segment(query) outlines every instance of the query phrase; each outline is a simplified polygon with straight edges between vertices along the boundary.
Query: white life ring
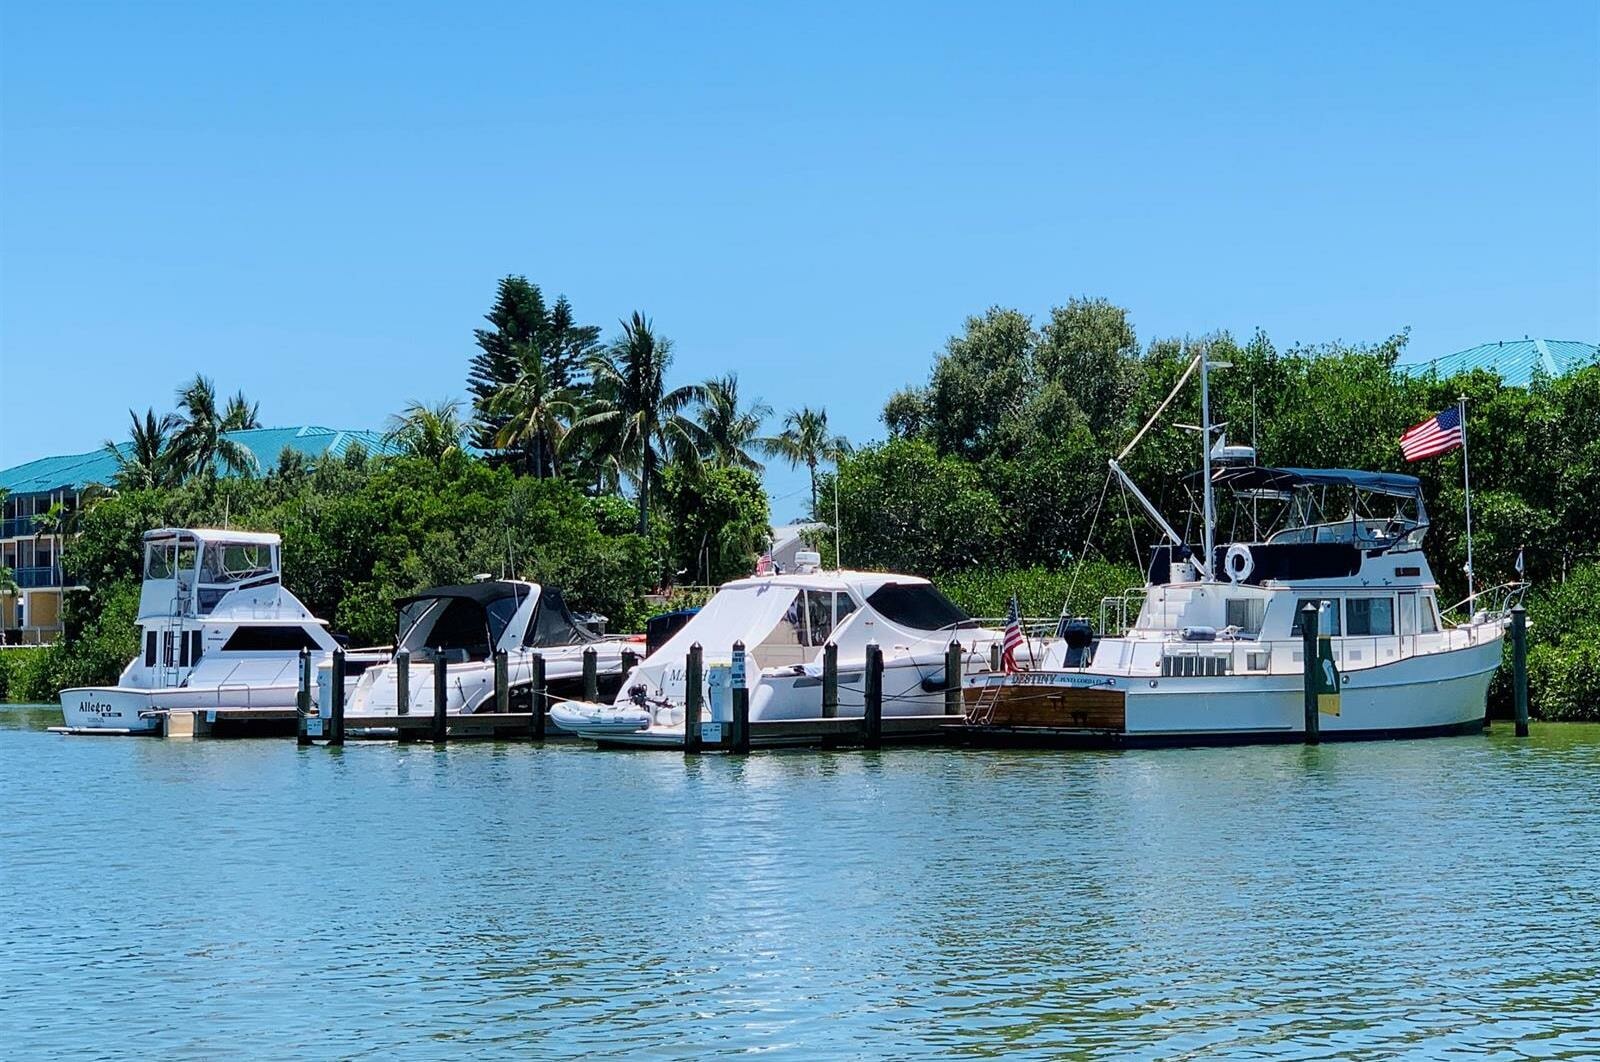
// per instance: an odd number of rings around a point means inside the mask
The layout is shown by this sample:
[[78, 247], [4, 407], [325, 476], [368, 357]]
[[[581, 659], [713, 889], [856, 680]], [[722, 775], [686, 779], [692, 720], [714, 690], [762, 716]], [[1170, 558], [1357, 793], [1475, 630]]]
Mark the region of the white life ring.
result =
[[1224, 564], [1225, 570], [1231, 581], [1237, 584], [1247, 580], [1254, 570], [1255, 563], [1249, 546], [1237, 543], [1230, 546], [1225, 555]]

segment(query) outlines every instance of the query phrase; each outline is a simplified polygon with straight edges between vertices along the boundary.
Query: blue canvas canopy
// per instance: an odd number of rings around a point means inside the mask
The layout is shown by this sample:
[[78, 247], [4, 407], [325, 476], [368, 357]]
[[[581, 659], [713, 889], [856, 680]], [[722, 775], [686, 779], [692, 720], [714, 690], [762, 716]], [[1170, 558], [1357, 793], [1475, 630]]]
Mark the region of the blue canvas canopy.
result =
[[1403, 497], [1415, 497], [1420, 490], [1420, 481], [1416, 477], [1402, 474], [1346, 469], [1313, 469], [1286, 467], [1243, 466], [1220, 468], [1213, 476], [1214, 482], [1245, 490], [1258, 489], [1286, 491], [1299, 487], [1320, 486], [1348, 486], [1356, 489]]

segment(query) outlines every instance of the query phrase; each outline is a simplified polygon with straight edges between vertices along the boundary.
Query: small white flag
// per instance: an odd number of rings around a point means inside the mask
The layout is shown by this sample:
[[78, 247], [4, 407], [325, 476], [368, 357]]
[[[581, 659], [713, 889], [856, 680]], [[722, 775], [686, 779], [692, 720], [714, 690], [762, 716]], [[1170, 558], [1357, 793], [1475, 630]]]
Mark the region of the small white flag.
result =
[[1520, 546], [1515, 562], [1515, 570], [1519, 577], [1524, 573], [1524, 547]]

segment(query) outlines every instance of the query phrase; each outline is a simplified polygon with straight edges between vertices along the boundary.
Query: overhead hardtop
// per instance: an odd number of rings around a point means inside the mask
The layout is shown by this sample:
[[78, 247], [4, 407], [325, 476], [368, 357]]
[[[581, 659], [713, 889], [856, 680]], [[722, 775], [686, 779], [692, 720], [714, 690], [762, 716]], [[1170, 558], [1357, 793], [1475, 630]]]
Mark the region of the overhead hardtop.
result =
[[271, 532], [255, 532], [231, 529], [199, 528], [161, 528], [145, 532], [142, 538], [147, 543], [188, 538], [202, 544], [223, 543], [253, 545], [277, 546], [281, 544], [281, 536]]
[[1325, 486], [1347, 486], [1355, 489], [1409, 498], [1418, 495], [1421, 481], [1416, 477], [1404, 474], [1346, 469], [1312, 469], [1292, 467], [1236, 466], [1219, 468], [1213, 475], [1213, 482], [1242, 490], [1260, 490], [1291, 491], [1297, 488]]

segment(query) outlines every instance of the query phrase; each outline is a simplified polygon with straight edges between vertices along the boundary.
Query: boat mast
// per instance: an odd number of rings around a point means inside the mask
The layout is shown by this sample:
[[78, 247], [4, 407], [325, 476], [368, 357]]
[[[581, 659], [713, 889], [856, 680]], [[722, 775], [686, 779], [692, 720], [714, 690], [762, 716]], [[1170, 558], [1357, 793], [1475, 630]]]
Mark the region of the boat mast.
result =
[[1207, 581], [1214, 581], [1215, 575], [1210, 571], [1214, 552], [1214, 503], [1211, 474], [1211, 422], [1209, 410], [1208, 364], [1208, 347], [1202, 346], [1199, 358], [1201, 397], [1201, 425], [1203, 464], [1203, 532], [1204, 564], [1202, 570]]

